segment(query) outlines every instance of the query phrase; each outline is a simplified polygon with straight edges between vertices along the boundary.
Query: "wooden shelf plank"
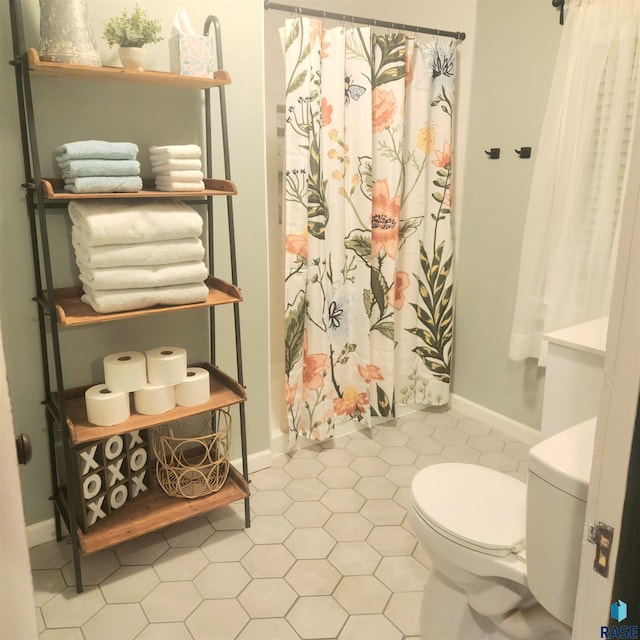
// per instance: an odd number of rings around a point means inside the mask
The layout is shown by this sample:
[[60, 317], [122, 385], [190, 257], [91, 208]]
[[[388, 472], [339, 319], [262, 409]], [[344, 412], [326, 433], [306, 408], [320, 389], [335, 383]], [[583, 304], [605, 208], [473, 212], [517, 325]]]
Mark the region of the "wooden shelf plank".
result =
[[82, 199], [120, 199], [143, 198], [166, 198], [183, 199], [213, 196], [228, 196], [237, 195], [237, 189], [234, 183], [228, 180], [208, 178], [204, 179], [205, 189], [200, 191], [159, 191], [155, 189], [155, 182], [153, 178], [143, 178], [143, 190], [133, 193], [91, 193], [75, 194], [64, 190], [64, 180], [55, 178], [41, 179], [44, 199], [52, 201], [66, 201]]
[[82, 65], [75, 65], [41, 61], [36, 49], [28, 49], [27, 54], [27, 63], [31, 74], [40, 76], [76, 78], [125, 82], [166, 86], [173, 86], [181, 88], [206, 89], [227, 85], [232, 82], [229, 73], [224, 70], [214, 71], [214, 78], [202, 78], [156, 71], [146, 71], [126, 70], [120, 67], [111, 67], [107, 66], [97, 67]]
[[[243, 387], [217, 367], [208, 363], [193, 365], [209, 369], [210, 375], [210, 397], [206, 403], [193, 407], [183, 407], [177, 406], [173, 409], [158, 415], [145, 415], [135, 412], [132, 399], [131, 417], [124, 422], [111, 426], [100, 426], [94, 425], [88, 422], [84, 393], [88, 387], [84, 387], [67, 390], [65, 394], [65, 405], [67, 424], [71, 441], [75, 445], [102, 439], [136, 430], [149, 428], [157, 425], [240, 403], [246, 401], [246, 393]], [[52, 401], [55, 406], [59, 407], [58, 394], [52, 393]]]
[[[64, 326], [77, 326], [101, 323], [187, 309], [204, 308], [224, 304], [241, 302], [243, 298], [239, 289], [233, 285], [210, 275], [204, 283], [210, 288], [207, 298], [204, 302], [181, 305], [159, 306], [136, 310], [110, 313], [99, 313], [93, 310], [91, 306], [81, 301], [82, 289], [78, 287], [55, 289], [54, 294], [58, 323]], [[47, 297], [45, 291], [44, 295], [45, 301]]]
[[85, 533], [78, 526], [78, 534], [81, 551], [86, 554], [93, 553], [166, 527], [194, 516], [203, 514], [249, 496], [250, 492], [246, 479], [230, 464], [228, 479], [224, 486], [216, 493], [192, 500], [167, 496], [159, 487], [152, 488], [147, 493], [125, 506], [91, 528]]

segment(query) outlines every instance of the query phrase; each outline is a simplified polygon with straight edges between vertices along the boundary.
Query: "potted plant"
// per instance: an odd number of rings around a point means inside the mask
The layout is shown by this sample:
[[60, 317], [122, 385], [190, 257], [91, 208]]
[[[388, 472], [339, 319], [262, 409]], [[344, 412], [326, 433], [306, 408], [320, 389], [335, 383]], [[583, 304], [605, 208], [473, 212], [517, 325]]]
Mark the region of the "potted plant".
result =
[[163, 39], [160, 35], [161, 27], [160, 21], [148, 18], [147, 13], [137, 4], [130, 15], [125, 8], [122, 14], [109, 20], [104, 27], [103, 37], [111, 47], [115, 45], [119, 45], [119, 56], [124, 68], [142, 71], [144, 66], [145, 44], [157, 43]]

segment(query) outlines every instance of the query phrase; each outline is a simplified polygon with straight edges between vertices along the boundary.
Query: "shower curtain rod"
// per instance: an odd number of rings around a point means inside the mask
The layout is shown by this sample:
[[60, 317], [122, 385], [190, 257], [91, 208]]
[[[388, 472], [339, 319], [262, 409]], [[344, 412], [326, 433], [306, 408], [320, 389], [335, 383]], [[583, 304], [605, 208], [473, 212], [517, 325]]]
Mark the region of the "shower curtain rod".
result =
[[270, 9], [289, 12], [300, 15], [304, 15], [374, 26], [412, 32], [429, 34], [450, 37], [460, 41], [464, 40], [467, 35], [463, 32], [455, 32], [418, 26], [378, 20], [369, 18], [364, 18], [314, 9], [276, 3], [265, 0], [264, 5], [265, 9]]

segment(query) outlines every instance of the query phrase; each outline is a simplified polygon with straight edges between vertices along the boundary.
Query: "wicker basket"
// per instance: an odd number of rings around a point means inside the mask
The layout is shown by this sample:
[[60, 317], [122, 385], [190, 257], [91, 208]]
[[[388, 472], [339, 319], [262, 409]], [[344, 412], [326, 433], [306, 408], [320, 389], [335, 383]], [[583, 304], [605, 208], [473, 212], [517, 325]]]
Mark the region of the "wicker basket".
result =
[[179, 436], [180, 426], [177, 422], [157, 426], [153, 429], [152, 444], [156, 459], [156, 473], [159, 484], [168, 496], [193, 499], [213, 493], [221, 489], [227, 478], [229, 470], [229, 455], [231, 420], [229, 413], [224, 410], [217, 410], [208, 415], [200, 435], [184, 437]]

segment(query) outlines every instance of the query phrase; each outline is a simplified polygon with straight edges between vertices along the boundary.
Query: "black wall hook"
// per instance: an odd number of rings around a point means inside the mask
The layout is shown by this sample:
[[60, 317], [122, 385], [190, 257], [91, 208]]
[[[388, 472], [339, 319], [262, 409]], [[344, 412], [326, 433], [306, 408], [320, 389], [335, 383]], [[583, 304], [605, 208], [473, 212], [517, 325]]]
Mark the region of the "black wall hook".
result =
[[492, 148], [488, 151], [484, 150], [489, 159], [499, 159], [500, 157], [500, 148]]
[[515, 152], [521, 159], [527, 159], [531, 157], [531, 147], [521, 147], [520, 149], [516, 149]]
[[560, 25], [564, 25], [564, 10], [565, 0], [552, 0], [552, 6], [559, 9], [560, 13]]

